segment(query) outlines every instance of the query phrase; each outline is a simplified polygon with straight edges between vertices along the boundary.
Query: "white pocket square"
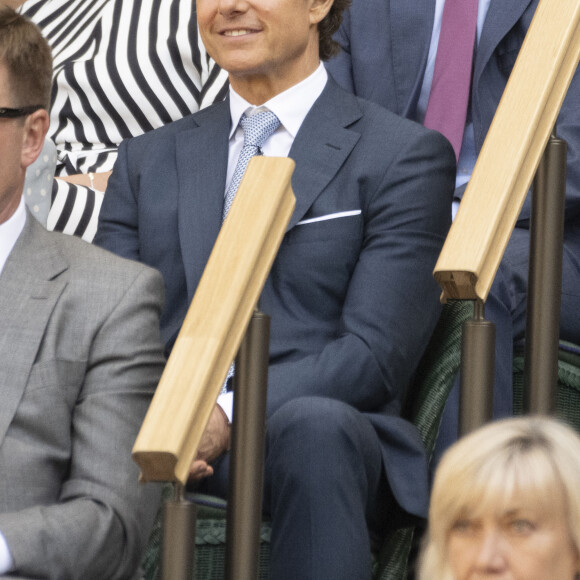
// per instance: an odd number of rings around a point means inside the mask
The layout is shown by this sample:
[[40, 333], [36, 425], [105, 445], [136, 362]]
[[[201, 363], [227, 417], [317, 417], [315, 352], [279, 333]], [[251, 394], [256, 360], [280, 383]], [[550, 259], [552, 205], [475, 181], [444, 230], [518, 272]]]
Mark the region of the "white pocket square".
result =
[[302, 225], [307, 224], [334, 219], [353, 216], [362, 214], [359, 208], [358, 210], [353, 210], [334, 213], [312, 218], [300, 221], [295, 225]]

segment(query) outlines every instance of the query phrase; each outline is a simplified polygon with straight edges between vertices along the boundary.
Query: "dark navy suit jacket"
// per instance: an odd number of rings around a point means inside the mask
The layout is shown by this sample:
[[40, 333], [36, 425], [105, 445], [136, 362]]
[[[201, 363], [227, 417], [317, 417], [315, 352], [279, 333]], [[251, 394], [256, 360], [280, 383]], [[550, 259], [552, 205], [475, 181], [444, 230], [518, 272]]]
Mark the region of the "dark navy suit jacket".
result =
[[[367, 414], [381, 438], [387, 477], [397, 500], [409, 513], [425, 516], [428, 497], [424, 453], [415, 427], [398, 417], [402, 399], [439, 314], [439, 290], [431, 275], [449, 226], [455, 167], [452, 149], [442, 136], [350, 95], [330, 80], [298, 132], [290, 152], [297, 165], [291, 183], [298, 202], [260, 300], [260, 308], [272, 317], [268, 401], [269, 415], [289, 400], [306, 395], [336, 398]], [[228, 102], [223, 102], [162, 128], [123, 143], [104, 201], [96, 242], [117, 253], [157, 267], [165, 278], [167, 303], [162, 320], [162, 335], [169, 349], [183, 320], [221, 225], [226, 176], [230, 115]], [[301, 224], [305, 220], [326, 216], [330, 219]], [[343, 217], [335, 216], [341, 212], [356, 212]]]

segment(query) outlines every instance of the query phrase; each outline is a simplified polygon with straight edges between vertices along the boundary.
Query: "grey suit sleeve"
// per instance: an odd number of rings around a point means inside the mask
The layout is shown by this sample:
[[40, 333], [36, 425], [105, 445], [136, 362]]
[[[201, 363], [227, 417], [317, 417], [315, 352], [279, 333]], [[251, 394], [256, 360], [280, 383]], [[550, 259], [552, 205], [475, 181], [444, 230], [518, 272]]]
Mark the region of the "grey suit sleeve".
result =
[[[163, 292], [161, 277], [153, 271], [139, 268], [137, 276], [95, 331], [88, 357], [86, 373], [73, 408], [71, 431], [72, 440], [69, 473], [62, 485], [58, 499], [54, 504], [31, 507], [10, 513], [0, 514], [0, 528], [8, 543], [19, 575], [40, 578], [94, 579], [132, 578], [136, 576], [142, 552], [159, 502], [159, 486], [138, 484], [138, 470], [131, 458], [132, 447], [164, 365], [159, 333], [159, 313], [162, 306]], [[22, 485], [35, 485], [33, 480]]]

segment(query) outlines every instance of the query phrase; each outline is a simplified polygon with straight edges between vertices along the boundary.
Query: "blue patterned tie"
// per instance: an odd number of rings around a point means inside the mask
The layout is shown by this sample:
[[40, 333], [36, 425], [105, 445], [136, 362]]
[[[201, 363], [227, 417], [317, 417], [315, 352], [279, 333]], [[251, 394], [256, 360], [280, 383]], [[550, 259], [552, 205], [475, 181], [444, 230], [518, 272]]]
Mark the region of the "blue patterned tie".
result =
[[[228, 213], [250, 159], [256, 155], [261, 155], [261, 148], [267, 139], [273, 134], [280, 124], [278, 117], [270, 111], [265, 111], [249, 116], [243, 115], [240, 121], [244, 135], [244, 144], [239, 156], [233, 175], [225, 196], [222, 218], [223, 221]], [[232, 363], [228, 371], [226, 379], [222, 387], [220, 395], [227, 392], [227, 384], [230, 378], [233, 377], [235, 370], [235, 363]]]
[[265, 142], [279, 126], [280, 122], [276, 115], [270, 111], [265, 111], [249, 116], [243, 115], [240, 121], [244, 135], [244, 144], [239, 156], [230, 184], [226, 192], [222, 217], [224, 220], [228, 213], [248, 164], [251, 158], [256, 155], [261, 155], [261, 148]]

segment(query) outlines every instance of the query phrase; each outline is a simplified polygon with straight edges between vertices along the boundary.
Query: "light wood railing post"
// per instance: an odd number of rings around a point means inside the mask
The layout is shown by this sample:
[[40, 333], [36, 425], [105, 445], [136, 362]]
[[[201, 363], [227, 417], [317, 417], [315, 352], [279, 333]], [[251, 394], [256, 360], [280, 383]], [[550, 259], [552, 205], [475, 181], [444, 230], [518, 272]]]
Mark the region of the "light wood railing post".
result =
[[[264, 332], [263, 316], [257, 315], [251, 324], [252, 315], [294, 209], [296, 201], [290, 184], [295, 162], [289, 158], [255, 156], [250, 162], [227, 217], [223, 224], [133, 448], [133, 458], [140, 468], [142, 482], [157, 481], [174, 483], [176, 497], [167, 503], [163, 555], [163, 580], [190, 580], [194, 558], [195, 506], [189, 506], [183, 496], [183, 487], [187, 482], [189, 471], [233, 358], [240, 352], [237, 371], [241, 378], [241, 392], [235, 397], [234, 438], [240, 429], [252, 439], [248, 448], [243, 441], [233, 444], [234, 448], [254, 455], [252, 468], [242, 462], [242, 472], [253, 469], [255, 478], [244, 491], [256, 495], [253, 507], [254, 519], [258, 519], [261, 508], [261, 487], [263, 464], [263, 444], [265, 412], [265, 390], [268, 361], [268, 332]], [[234, 541], [233, 561], [250, 566], [259, 545], [252, 533], [254, 545]], [[260, 386], [262, 393], [254, 401], [254, 414], [239, 410], [249, 389], [243, 386], [245, 380]], [[236, 568], [236, 578], [252, 578], [240, 568]], [[243, 509], [246, 497], [231, 501]]]
[[434, 276], [442, 287], [444, 298], [486, 300], [496, 273], [554, 126], [569, 85], [578, 65], [580, 54], [580, 3], [576, 0], [540, 0], [533, 19], [480, 152], [471, 177], [435, 268]]
[[[558, 230], [558, 239], [562, 240], [560, 200], [555, 200], [554, 188], [560, 190], [565, 187], [565, 158], [562, 145], [554, 142], [541, 163], [542, 158], [570, 83], [577, 69], [580, 56], [580, 2], [576, 0], [540, 0], [523, 44], [480, 152], [471, 177], [435, 268], [434, 276], [443, 289], [442, 300], [451, 299], [486, 301], [497, 271], [539, 165], [535, 189], [550, 189], [550, 202], [535, 200], [534, 229], [546, 221], [548, 212], [557, 216], [548, 218], [551, 230]], [[560, 289], [556, 287], [559, 276], [553, 269], [561, 258], [561, 249], [550, 250], [547, 267], [534, 266], [530, 276], [530, 284], [539, 279], [539, 284], [529, 297], [528, 311], [536, 312], [528, 322], [526, 363], [528, 380], [531, 384], [527, 409], [531, 412], [550, 412], [554, 407], [554, 392], [546, 393], [532, 384], [555, 386], [554, 372], [558, 341]], [[544, 241], [532, 241], [531, 255], [547, 254]], [[549, 297], [545, 302], [539, 295], [545, 292], [542, 283], [550, 285]], [[548, 313], [558, 315], [547, 325], [543, 317]], [[544, 187], [547, 182], [557, 184]]]

